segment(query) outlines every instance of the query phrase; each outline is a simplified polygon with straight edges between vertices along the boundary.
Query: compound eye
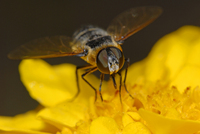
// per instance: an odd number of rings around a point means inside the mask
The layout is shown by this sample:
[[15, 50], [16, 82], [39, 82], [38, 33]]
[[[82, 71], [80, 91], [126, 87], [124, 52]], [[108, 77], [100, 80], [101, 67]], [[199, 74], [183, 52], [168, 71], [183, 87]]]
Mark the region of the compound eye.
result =
[[102, 49], [98, 54], [97, 59], [97, 66], [100, 72], [104, 73], [105, 74], [109, 74], [110, 72], [109, 73], [108, 61], [108, 57], [106, 49]]
[[123, 67], [124, 63], [124, 56], [122, 52], [117, 48], [113, 48], [115, 47], [111, 48], [110, 47], [111, 51], [112, 51], [119, 61], [119, 69], [121, 69]]

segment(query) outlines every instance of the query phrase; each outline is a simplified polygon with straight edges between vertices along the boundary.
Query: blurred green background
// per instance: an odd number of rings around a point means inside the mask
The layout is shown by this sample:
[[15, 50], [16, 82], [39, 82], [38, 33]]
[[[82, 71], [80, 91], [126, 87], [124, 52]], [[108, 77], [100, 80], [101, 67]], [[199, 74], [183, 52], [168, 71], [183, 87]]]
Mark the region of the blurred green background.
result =
[[[51, 0], [1, 0], [0, 3], [0, 74], [0, 115], [15, 115], [35, 108], [38, 104], [35, 100], [31, 99], [28, 93], [20, 80], [18, 72], [18, 66], [21, 60], [10, 60], [7, 58], [7, 54], [18, 46], [31, 40], [46, 36], [61, 35], [66, 35], [71, 36], [75, 30], [86, 24], [93, 24], [106, 29], [112, 19], [123, 11], [133, 7], [152, 5], [156, 5], [162, 7], [164, 11], [162, 15], [154, 22], [128, 39], [123, 46], [125, 56], [130, 58], [132, 63], [141, 60], [147, 56], [152, 47], [158, 39], [184, 25], [195, 25], [200, 26], [200, 0], [176, 0], [172, 1], [166, 0], [120, 0], [108, 0], [94, 1], [84, 0], [80, 1], [76, 0], [71, 1], [69, 0], [62, 1], [58, 0], [55, 1]], [[85, 65], [86, 63], [78, 57], [64, 57], [60, 58], [46, 59], [51, 64], [72, 63], [78, 65]]]

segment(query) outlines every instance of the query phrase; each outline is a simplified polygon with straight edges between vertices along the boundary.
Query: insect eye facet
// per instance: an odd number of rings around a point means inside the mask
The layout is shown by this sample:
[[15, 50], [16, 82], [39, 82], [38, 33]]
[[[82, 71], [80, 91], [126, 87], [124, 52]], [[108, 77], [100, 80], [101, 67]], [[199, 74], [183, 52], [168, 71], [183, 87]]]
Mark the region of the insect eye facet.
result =
[[109, 74], [108, 61], [108, 57], [106, 49], [103, 49], [98, 53], [97, 58], [97, 66], [100, 72], [104, 73], [105, 74]]
[[110, 48], [111, 50], [117, 58], [118, 59], [118, 63], [116, 60], [116, 64], [119, 64], [119, 70], [123, 67], [124, 63], [124, 56], [122, 52], [117, 48], [113, 47], [114, 48]]

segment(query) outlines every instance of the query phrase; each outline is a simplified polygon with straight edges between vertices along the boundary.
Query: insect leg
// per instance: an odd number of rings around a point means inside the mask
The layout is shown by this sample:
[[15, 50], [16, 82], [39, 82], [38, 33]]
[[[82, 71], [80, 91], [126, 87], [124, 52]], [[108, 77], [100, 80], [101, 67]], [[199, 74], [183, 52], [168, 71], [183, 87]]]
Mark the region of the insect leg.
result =
[[97, 67], [94, 67], [84, 73], [83, 75], [82, 73], [82, 78], [92, 89], [93, 87], [93, 89], [95, 92], [95, 102], [97, 99], [97, 91], [84, 77], [84, 76], [93, 72], [97, 70]]
[[116, 73], [120, 76], [120, 80], [119, 91], [120, 101], [122, 105], [121, 91], [122, 79], [121, 72]]
[[101, 92], [102, 81], [104, 80], [104, 75], [105, 74], [101, 73], [100, 78], [100, 82], [99, 91], [101, 99], [102, 103], [103, 102], [103, 98]]
[[116, 76], [112, 75], [111, 75], [113, 82], [114, 87], [116, 90], [117, 87], [116, 82], [114, 77]]
[[77, 92], [73, 98], [72, 100], [73, 100], [77, 97], [80, 92], [79, 79], [78, 74], [78, 70], [81, 69], [89, 69], [93, 67], [92, 65], [86, 65], [84, 66], [76, 67], [76, 77], [77, 87], [78, 91]]
[[128, 58], [124, 60], [128, 63], [127, 64], [125, 72], [125, 77], [123, 83], [126, 91], [133, 100], [134, 98], [129, 92], [127, 89], [126, 84], [125, 85], [127, 74], [128, 68], [130, 64], [130, 59]]

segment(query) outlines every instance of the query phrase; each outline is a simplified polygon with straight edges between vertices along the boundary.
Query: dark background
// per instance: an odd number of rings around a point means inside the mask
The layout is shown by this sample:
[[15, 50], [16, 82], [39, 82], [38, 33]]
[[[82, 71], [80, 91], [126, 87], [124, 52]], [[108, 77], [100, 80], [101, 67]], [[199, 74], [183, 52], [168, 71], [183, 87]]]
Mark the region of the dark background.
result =
[[[175, 30], [184, 25], [195, 25], [200, 26], [200, 0], [126, 0], [122, 1], [116, 0], [103, 0], [99, 1], [79, 0], [68, 0], [62, 1], [58, 0], [54, 1], [48, 0], [39, 0], [35, 1], [29, 0], [0, 0], [0, 115], [13, 115], [25, 112], [34, 108], [37, 106], [37, 102], [31, 99], [25, 88], [22, 84], [19, 77], [18, 70], [19, 60], [10, 60], [7, 58], [7, 54], [18, 46], [31, 40], [42, 37], [57, 35], [67, 35], [71, 36], [76, 29], [85, 24], [93, 24], [105, 29], [114, 17], [125, 10], [134, 7], [150, 5], [154, 5], [161, 6], [165, 12], [153, 23], [127, 40], [123, 47], [125, 56], [131, 58], [131, 63], [141, 60], [146, 57], [149, 52], [156, 41], [163, 36]], [[65, 57], [61, 58], [55, 58], [46, 60], [51, 64], [59, 64], [67, 62], [79, 65], [85, 65], [84, 61], [77, 57]]]

